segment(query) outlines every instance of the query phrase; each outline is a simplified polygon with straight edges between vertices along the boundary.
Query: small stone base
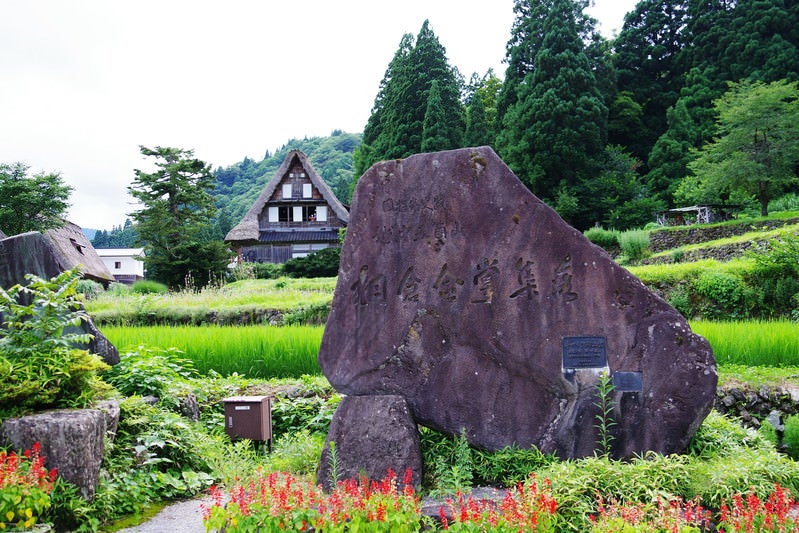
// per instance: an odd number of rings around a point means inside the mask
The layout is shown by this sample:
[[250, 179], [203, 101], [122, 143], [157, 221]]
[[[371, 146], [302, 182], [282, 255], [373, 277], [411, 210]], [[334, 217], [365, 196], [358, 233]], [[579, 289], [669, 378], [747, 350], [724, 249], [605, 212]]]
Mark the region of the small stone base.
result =
[[[344, 398], [334, 414], [322, 453], [317, 480], [327, 490], [331, 490], [333, 477], [339, 480], [359, 478], [362, 474], [373, 480], [383, 480], [391, 468], [395, 472], [401, 482], [407, 469], [411, 469], [413, 486], [417, 488], [421, 485], [422, 473], [422, 457], [418, 429], [412, 417], [407, 403], [401, 395], [375, 395], [371, 396], [350, 396]], [[335, 476], [332, 471], [330, 442], [335, 442], [336, 469]]]

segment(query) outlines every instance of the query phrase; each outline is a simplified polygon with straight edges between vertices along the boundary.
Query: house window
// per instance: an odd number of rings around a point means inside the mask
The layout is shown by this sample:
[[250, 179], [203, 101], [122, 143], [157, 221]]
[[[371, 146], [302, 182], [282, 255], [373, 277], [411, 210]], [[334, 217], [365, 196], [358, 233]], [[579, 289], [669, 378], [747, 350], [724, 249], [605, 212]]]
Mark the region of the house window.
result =
[[328, 208], [325, 204], [325, 206], [317, 206], [316, 209], [316, 220], [320, 222], [326, 222], [328, 219]]
[[299, 222], [303, 220], [303, 210], [304, 212], [303, 206], [294, 206], [293, 209], [292, 220], [296, 222]]
[[114, 264], [114, 269], [119, 270], [122, 268], [122, 262], [120, 261], [115, 261]]
[[283, 184], [282, 189], [282, 194], [284, 199], [287, 199], [292, 198], [293, 192], [292, 188], [293, 190], [292, 184]]
[[279, 222], [279, 208], [276, 206], [270, 206], [268, 209], [268, 222], [272, 223], [277, 222]]
[[312, 184], [308, 183], [304, 183], [306, 184], [303, 184], [303, 198], [311, 198], [312, 196]]

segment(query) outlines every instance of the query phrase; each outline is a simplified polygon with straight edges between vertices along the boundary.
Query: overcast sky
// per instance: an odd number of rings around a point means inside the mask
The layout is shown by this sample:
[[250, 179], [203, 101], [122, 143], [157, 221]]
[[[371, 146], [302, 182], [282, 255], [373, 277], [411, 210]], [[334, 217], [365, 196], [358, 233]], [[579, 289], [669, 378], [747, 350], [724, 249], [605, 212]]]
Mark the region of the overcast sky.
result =
[[[82, 227], [104, 229], [121, 224], [134, 207], [127, 192], [135, 168], [151, 169], [137, 147], [171, 146], [191, 150], [214, 168], [234, 164], [247, 156], [260, 161], [267, 150], [273, 152], [291, 138], [327, 136], [335, 129], [360, 133], [369, 116], [379, 83], [404, 33], [416, 34], [426, 18], [445, 49], [450, 63], [468, 79], [472, 72], [485, 73], [490, 67], [503, 78], [505, 49], [513, 19], [512, 0], [407, 0], [391, 2], [376, 0], [146, 0], [126, 1], [92, 0], [1, 0], [0, 5], [0, 163], [25, 162], [33, 172], [60, 172], [64, 181], [74, 187], [68, 218]], [[636, 4], [635, 0], [597, 0], [591, 13], [600, 20], [603, 33], [609, 36], [621, 27], [624, 14]]]

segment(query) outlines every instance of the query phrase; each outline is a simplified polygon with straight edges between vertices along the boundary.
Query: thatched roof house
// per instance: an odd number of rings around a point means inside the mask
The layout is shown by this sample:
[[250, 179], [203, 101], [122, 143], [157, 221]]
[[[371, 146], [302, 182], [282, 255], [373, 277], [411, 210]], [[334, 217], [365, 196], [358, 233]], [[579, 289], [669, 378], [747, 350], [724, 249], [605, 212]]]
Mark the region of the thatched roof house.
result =
[[79, 226], [70, 222], [66, 222], [61, 228], [51, 229], [42, 233], [36, 232], [25, 233], [0, 240], [0, 281], [4, 287], [24, 282], [24, 275], [30, 273], [48, 279], [57, 275], [64, 271], [78, 266], [83, 277], [107, 284], [115, 280]]
[[227, 235], [225, 241], [238, 249], [240, 261], [282, 263], [293, 257], [299, 257], [321, 249], [339, 245], [338, 230], [347, 225], [349, 217], [347, 209], [336, 197], [330, 188], [318, 174], [305, 154], [298, 150], [292, 150], [287, 156], [245, 216]]

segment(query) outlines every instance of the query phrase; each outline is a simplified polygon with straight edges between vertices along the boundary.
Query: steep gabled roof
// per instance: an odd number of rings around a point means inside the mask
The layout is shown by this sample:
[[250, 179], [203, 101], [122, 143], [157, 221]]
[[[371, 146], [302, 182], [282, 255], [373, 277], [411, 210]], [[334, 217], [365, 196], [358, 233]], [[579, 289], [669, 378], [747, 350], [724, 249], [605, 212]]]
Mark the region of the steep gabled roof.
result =
[[259, 222], [258, 217], [282, 180], [286, 175], [291, 167], [294, 160], [298, 160], [306, 174], [339, 219], [347, 224], [349, 215], [346, 209], [327, 184], [318, 174], [305, 154], [298, 150], [293, 150], [289, 153], [250, 209], [238, 224], [230, 230], [224, 241], [259, 241]]

